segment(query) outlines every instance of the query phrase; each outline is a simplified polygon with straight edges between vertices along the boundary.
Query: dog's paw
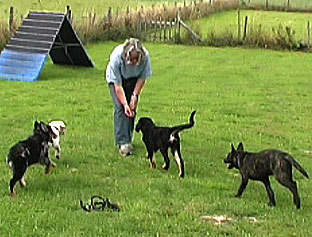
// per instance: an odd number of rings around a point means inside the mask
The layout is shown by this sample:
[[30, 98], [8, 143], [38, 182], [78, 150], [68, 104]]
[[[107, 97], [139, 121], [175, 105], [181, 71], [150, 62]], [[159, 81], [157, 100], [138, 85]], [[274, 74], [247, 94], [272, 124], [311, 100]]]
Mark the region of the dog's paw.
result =
[[56, 159], [60, 159], [61, 158], [60, 155], [56, 155]]
[[16, 192], [12, 192], [11, 194], [11, 198], [14, 200], [17, 199], [17, 195]]
[[241, 195], [239, 194], [237, 194], [233, 197], [240, 198], [241, 198]]
[[150, 164], [150, 168], [152, 169], [156, 169], [156, 163], [152, 162]]
[[268, 206], [273, 207], [277, 206], [276, 205], [276, 203], [269, 202], [268, 205]]
[[56, 167], [56, 164], [53, 162], [50, 163], [50, 164], [46, 166], [45, 173], [45, 174], [50, 175], [51, 174], [54, 167]]
[[20, 180], [20, 185], [23, 189], [26, 185], [26, 184], [25, 180], [21, 179], [23, 180]]

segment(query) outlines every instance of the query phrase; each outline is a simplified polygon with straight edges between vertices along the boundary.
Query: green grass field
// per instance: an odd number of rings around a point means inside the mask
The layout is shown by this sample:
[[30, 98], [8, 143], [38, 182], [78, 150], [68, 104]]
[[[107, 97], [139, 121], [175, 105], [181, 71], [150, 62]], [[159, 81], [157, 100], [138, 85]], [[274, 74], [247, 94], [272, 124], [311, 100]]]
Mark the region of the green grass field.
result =
[[[173, 236], [177, 237], [220, 236], [309, 236], [311, 232], [311, 211], [312, 204], [310, 184], [298, 171], [294, 171], [294, 179], [298, 182], [302, 205], [302, 210], [296, 210], [289, 192], [272, 178], [272, 187], [276, 195], [277, 205], [274, 209], [267, 206], [268, 199], [262, 183], [250, 182], [241, 200], [233, 197], [240, 183], [239, 173], [234, 170], [228, 170], [223, 162], [232, 142], [236, 145], [242, 140], [247, 151], [257, 151], [267, 148], [277, 148], [290, 152], [311, 175], [311, 137], [312, 95], [310, 86], [312, 74], [310, 69], [311, 54], [228, 48], [190, 47], [147, 43], [152, 59], [154, 75], [148, 82], [142, 94], [137, 117], [151, 116], [158, 125], [174, 125], [187, 122], [192, 109], [197, 110], [195, 127], [182, 133], [182, 152], [186, 167], [186, 179], [179, 179], [177, 167], [173, 161], [168, 173], [161, 170], [162, 158], [157, 154], [157, 170], [151, 170], [145, 157], [146, 151], [139, 134], [135, 135], [134, 144], [136, 151], [135, 155], [125, 159], [120, 157], [114, 145], [112, 120], [113, 110], [110, 96], [104, 78], [105, 69], [110, 53], [117, 42], [108, 42], [101, 44], [87, 46], [88, 51], [97, 68], [89, 69], [57, 66], [48, 61], [39, 81], [31, 83], [0, 80], [0, 129], [0, 157], [2, 157], [0, 179], [0, 236], [128, 236]], [[62, 119], [67, 122], [68, 132], [62, 141], [63, 154], [51, 176], [44, 175], [43, 167], [36, 166], [29, 170], [26, 189], [17, 188], [18, 200], [12, 201], [9, 196], [8, 183], [12, 175], [5, 162], [5, 158], [11, 146], [18, 141], [31, 135], [34, 120], [48, 121], [52, 119]], [[95, 193], [120, 204], [122, 211], [118, 213], [86, 213], [79, 207], [79, 200], [86, 202]], [[200, 218], [204, 215], [226, 215], [234, 221], [218, 227]]]
[[[309, 20], [311, 23], [311, 14], [305, 13], [288, 13], [282, 12], [264, 11], [242, 10], [241, 13], [242, 34], [243, 34], [244, 28], [245, 17], [248, 16], [247, 29], [247, 36], [259, 30], [259, 25], [261, 25], [261, 33], [264, 35], [271, 36], [272, 38], [273, 33], [272, 29], [277, 30], [281, 25], [284, 30], [286, 26], [295, 32], [294, 38], [298, 41], [307, 42], [308, 36], [307, 25]], [[199, 29], [203, 39], [207, 39], [211, 34], [212, 31], [214, 35], [219, 37], [232, 35], [237, 38], [238, 26], [238, 13], [235, 9], [230, 11], [222, 12], [214, 14], [207, 18], [203, 18], [193, 22], [191, 24], [195, 25]]]
[[[312, 7], [312, 2], [308, 0], [289, 0], [289, 2], [291, 7], [298, 8], [308, 8]], [[288, 0], [284, 1], [285, 0], [268, 0], [269, 5], [282, 6], [284, 6], [288, 1]], [[265, 0], [246, 0], [243, 2], [247, 3], [251, 2], [249, 3], [264, 4], [265, 2]]]
[[[9, 19], [9, 9], [12, 5], [15, 9], [17, 16], [26, 16], [30, 10], [66, 12], [66, 6], [69, 5], [73, 11], [73, 15], [78, 21], [89, 12], [93, 12], [100, 16], [106, 16], [108, 11], [108, 7], [112, 7], [114, 15], [118, 8], [120, 12], [121, 11], [125, 11], [126, 7], [129, 6], [133, 8], [143, 6], [150, 6], [153, 4], [160, 5], [164, 3], [171, 5], [173, 5], [173, 1], [159, 0], [107, 0], [103, 1], [91, 0], [86, 1], [82, 0], [58, 0], [54, 1], [42, 0], [34, 0], [14, 1], [12, 4], [12, 0], [2, 0], [0, 3], [0, 19], [7, 20]], [[177, 0], [177, 2], [182, 2], [182, 0]]]

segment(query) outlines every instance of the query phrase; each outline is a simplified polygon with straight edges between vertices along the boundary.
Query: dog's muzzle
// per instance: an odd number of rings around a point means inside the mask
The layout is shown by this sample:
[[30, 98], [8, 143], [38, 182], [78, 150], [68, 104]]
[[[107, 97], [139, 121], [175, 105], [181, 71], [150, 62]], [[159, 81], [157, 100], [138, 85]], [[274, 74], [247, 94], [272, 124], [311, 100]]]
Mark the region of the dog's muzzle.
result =
[[226, 159], [223, 161], [223, 162], [227, 164], [228, 164], [228, 169], [231, 169], [235, 167], [231, 162]]

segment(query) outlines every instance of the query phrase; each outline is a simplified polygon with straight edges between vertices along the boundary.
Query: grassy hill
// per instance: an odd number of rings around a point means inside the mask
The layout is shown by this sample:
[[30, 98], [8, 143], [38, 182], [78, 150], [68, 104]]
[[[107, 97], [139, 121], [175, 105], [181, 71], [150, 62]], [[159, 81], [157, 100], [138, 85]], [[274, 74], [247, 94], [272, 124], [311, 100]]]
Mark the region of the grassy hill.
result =
[[[297, 8], [301, 8], [312, 7], [312, 5], [311, 1], [307, 0], [289, 0], [290, 6]], [[280, 6], [284, 6], [289, 1], [279, 0], [268, 0], [268, 3], [271, 5]], [[263, 0], [242, 0], [242, 2], [249, 3], [263, 4], [266, 2]]]
[[[280, 37], [285, 37], [293, 36], [294, 41], [303, 42], [307, 42], [308, 36], [307, 26], [309, 20], [311, 23], [311, 14], [307, 13], [278, 12], [274, 11], [265, 11], [243, 10], [241, 12], [241, 33], [243, 37], [245, 17], [248, 16], [247, 29], [247, 37], [251, 38], [254, 37], [264, 37], [271, 38], [278, 37], [279, 28], [282, 28]], [[213, 35], [214, 37], [227, 38], [232, 37], [237, 38], [238, 26], [237, 20], [238, 14], [236, 10], [232, 10], [211, 15], [210, 17], [200, 19], [191, 23], [195, 29], [199, 31], [203, 39], [207, 39]], [[288, 35], [285, 30], [286, 26], [290, 28], [292, 33]]]

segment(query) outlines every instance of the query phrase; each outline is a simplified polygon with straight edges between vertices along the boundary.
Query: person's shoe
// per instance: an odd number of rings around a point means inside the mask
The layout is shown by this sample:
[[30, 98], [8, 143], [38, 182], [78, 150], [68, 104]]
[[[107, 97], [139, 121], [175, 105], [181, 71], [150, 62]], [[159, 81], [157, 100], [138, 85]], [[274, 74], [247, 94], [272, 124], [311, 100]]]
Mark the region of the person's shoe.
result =
[[130, 143], [128, 144], [126, 145], [128, 145], [128, 149], [131, 155], [134, 153], [134, 148], [132, 144]]
[[129, 148], [129, 144], [123, 144], [119, 146], [119, 152], [121, 156], [126, 157], [130, 155], [131, 155], [130, 149]]

